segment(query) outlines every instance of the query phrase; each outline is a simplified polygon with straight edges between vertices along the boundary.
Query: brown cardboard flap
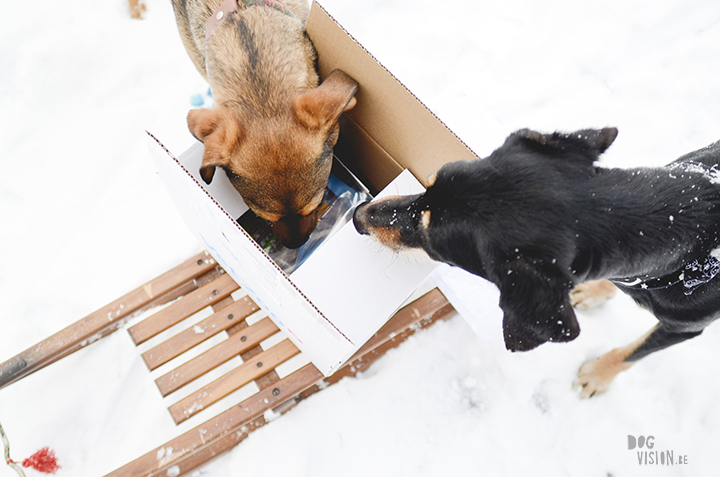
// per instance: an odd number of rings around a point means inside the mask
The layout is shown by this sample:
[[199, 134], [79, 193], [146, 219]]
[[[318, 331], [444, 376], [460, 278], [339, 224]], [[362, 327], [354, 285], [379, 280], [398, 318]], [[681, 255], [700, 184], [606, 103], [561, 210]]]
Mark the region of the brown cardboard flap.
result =
[[[344, 123], [346, 129], [341, 131], [349, 142], [359, 138], [371, 138], [376, 145], [377, 152], [382, 151], [401, 167], [409, 169], [423, 185], [427, 186], [427, 178], [445, 163], [458, 160], [474, 159], [478, 156], [464, 143], [402, 84], [350, 35], [315, 1], [312, 6], [306, 29], [317, 50], [320, 74], [323, 78], [336, 68], [343, 71], [359, 82], [359, 89], [356, 95], [358, 102], [355, 108], [347, 113], [351, 120]], [[380, 164], [366, 164], [357, 173], [368, 180], [372, 189], [380, 190], [388, 184], [388, 172], [396, 168], [390, 163]], [[380, 153], [368, 158], [363, 157], [363, 161], [388, 161]], [[377, 175], [367, 171], [377, 166], [383, 171]], [[362, 131], [347, 131], [351, 127]], [[365, 141], [364, 148], [372, 145]]]
[[344, 165], [354, 172], [357, 176], [370, 190], [371, 194], [375, 195], [405, 169], [400, 165], [365, 131], [347, 115], [342, 116], [340, 122], [340, 138], [333, 151]]

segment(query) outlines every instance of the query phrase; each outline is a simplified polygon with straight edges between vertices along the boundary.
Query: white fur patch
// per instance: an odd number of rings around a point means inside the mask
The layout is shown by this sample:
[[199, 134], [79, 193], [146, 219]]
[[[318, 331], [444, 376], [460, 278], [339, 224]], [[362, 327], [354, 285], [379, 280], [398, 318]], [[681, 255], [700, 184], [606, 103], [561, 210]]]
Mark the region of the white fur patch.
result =
[[395, 251], [400, 257], [417, 260], [418, 261], [424, 261], [435, 262], [427, 253], [424, 249], [420, 248], [403, 248]]

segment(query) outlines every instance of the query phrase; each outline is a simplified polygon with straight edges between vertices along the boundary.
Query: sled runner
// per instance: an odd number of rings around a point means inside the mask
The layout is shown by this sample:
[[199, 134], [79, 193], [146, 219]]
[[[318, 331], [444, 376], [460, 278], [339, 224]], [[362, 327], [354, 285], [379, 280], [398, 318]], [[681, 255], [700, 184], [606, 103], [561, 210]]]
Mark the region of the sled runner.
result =
[[[302, 400], [347, 376], [353, 376], [367, 368], [388, 350], [396, 347], [416, 331], [452, 315], [454, 310], [438, 289], [434, 289], [402, 308], [339, 370], [327, 378], [311, 363], [288, 372], [277, 369], [300, 353], [251, 298], [243, 294], [236, 282], [204, 251], [0, 365], [0, 389], [11, 384], [123, 327], [128, 320], [141, 314], [148, 315], [127, 329], [136, 346], [154, 340], [141, 356], [151, 371], [169, 363], [172, 368], [155, 380], [162, 396], [169, 396], [223, 364], [240, 356], [241, 361], [229, 371], [169, 407], [170, 417], [178, 424], [202, 412], [209, 406], [251, 382], [257, 386], [257, 392], [221, 413], [109, 474], [108, 477], [175, 476], [183, 475], [235, 446], [272, 417], [285, 413]], [[207, 340], [220, 338], [219, 343], [177, 366], [172, 365], [172, 361]], [[187, 320], [208, 307], [213, 311], [200, 321]], [[168, 338], [162, 334], [171, 327], [177, 332]]]

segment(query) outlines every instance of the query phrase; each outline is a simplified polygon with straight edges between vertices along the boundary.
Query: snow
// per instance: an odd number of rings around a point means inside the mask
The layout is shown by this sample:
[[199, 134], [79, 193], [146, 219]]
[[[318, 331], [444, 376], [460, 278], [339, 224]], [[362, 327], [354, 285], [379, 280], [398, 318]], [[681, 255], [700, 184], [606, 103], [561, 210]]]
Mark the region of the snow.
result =
[[[582, 401], [570, 384], [582, 362], [640, 337], [656, 320], [620, 295], [599, 309], [578, 313], [582, 333], [570, 344], [547, 344], [530, 353], [512, 354], [504, 350], [500, 334], [481, 341], [459, 317], [417, 334], [357, 378], [328, 387], [194, 474], [200, 476], [437, 476], [441, 475], [542, 476], [717, 476], [720, 431], [719, 326], [710, 326], [702, 336], [648, 357], [617, 378], [606, 396]], [[176, 154], [194, 144], [184, 121], [193, 96], [208, 90], [181, 46], [168, 0], [149, 0], [146, 20], [130, 20], [125, 0], [91, 3], [70, 0], [32, 9], [22, 2], [6, 2], [0, 22], [0, 165], [0, 246], [4, 253], [0, 270], [0, 360], [5, 360], [202, 250], [171, 204], [151, 165], [144, 130], [149, 130]], [[716, 141], [720, 130], [720, 3], [700, 0], [615, 0], [588, 2], [510, 0], [455, 3], [399, 0], [324, 0], [327, 10], [480, 155], [488, 155], [512, 131], [528, 126], [545, 132], [617, 125], [621, 134], [602, 160], [605, 166], [630, 167], [661, 164]], [[170, 440], [178, 431], [127, 332], [121, 331], [0, 392], [0, 417], [17, 461], [46, 445], [56, 450], [62, 468], [57, 476], [100, 476]], [[628, 450], [628, 436], [653, 436], [654, 450], [687, 456], [687, 464], [669, 467], [638, 464], [638, 449]], [[182, 432], [198, 423], [191, 419], [179, 427]], [[219, 404], [228, 409], [237, 395]]]

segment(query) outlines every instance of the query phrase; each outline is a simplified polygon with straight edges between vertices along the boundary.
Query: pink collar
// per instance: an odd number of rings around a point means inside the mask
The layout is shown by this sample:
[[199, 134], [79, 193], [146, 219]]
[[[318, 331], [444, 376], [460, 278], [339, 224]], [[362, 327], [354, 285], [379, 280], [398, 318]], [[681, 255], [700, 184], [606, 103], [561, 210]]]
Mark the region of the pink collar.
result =
[[244, 9], [253, 6], [267, 6], [287, 15], [293, 17], [294, 16], [284, 3], [279, 0], [225, 0], [210, 17], [207, 22], [205, 32], [207, 40], [211, 35], [220, 23], [223, 20], [231, 13], [240, 9], [239, 1]]

